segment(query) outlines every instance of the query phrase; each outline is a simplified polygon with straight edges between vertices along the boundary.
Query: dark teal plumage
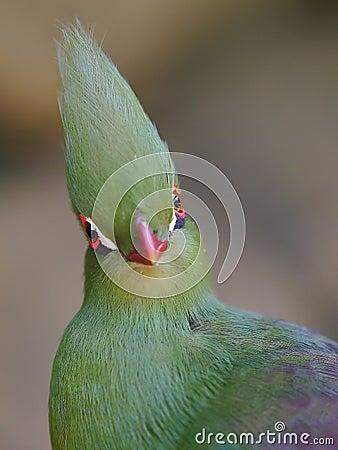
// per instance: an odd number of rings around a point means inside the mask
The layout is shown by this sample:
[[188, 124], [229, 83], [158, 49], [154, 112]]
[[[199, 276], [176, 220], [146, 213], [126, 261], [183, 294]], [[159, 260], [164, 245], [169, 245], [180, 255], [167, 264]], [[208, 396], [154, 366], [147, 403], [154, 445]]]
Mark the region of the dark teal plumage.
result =
[[[157, 450], [207, 448], [218, 448], [214, 445], [197, 445], [193, 437], [204, 428], [213, 433], [263, 432], [268, 429], [273, 430], [275, 421], [284, 421], [288, 432], [309, 433], [313, 436], [334, 436], [338, 421], [337, 343], [302, 327], [229, 307], [215, 299], [206, 276], [189, 291], [167, 298], [149, 298], [135, 296], [116, 286], [104, 273], [92, 249], [88, 247], [85, 264], [85, 293], [83, 305], [65, 331], [54, 362], [49, 401], [52, 450]], [[143, 146], [147, 135], [165, 155], [165, 167], [171, 167], [165, 144], [161, 144], [156, 131], [116, 69], [81, 27], [64, 28], [64, 54], [60, 56], [63, 85], [61, 108], [66, 137], [66, 159], [69, 190], [75, 211], [89, 216], [98, 191], [110, 172], [129, 159], [136, 150], [138, 138], [142, 142], [140, 154], [153, 151], [151, 145]], [[109, 76], [116, 77], [123, 87], [120, 91], [111, 86], [116, 101], [110, 104], [112, 111], [105, 118], [107, 106], [104, 102], [104, 116], [100, 108], [100, 98], [89, 92], [84, 103], [76, 98], [81, 89], [81, 82], [86, 79], [87, 87], [91, 85], [90, 74], [80, 74], [75, 59], [81, 60], [83, 69], [90, 65], [92, 76], [98, 72], [102, 85], [106, 86]], [[146, 270], [161, 277], [189, 264], [196, 254], [199, 243], [198, 229], [189, 217], [183, 230], [186, 238], [186, 251], [171, 265], [144, 267], [135, 266], [135, 270]], [[144, 189], [135, 189], [132, 201], [126, 201], [125, 207], [131, 206], [151, 189], [161, 189], [167, 182], [166, 178], [151, 179]], [[121, 125], [124, 116], [115, 110], [117, 104], [133, 119], [117, 141], [114, 120], [117, 114]], [[112, 251], [105, 261], [123, 274], [124, 268]], [[116, 155], [115, 150], [121, 139], [125, 143], [132, 142], [134, 147], [131, 154], [125, 144], [125, 153]], [[162, 217], [158, 224], [165, 231], [169, 217]], [[87, 128], [85, 122], [88, 118], [86, 108], [90, 108], [92, 121]], [[87, 142], [94, 142], [98, 136], [93, 165], [93, 149]], [[137, 114], [131, 116], [127, 111], [136, 107]], [[111, 142], [111, 147], [101, 147], [102, 142]], [[71, 75], [73, 81], [69, 85], [64, 81]], [[220, 448], [236, 448], [235, 445], [221, 445]], [[106, 119], [109, 126], [101, 126]], [[125, 108], [125, 95], [129, 99]], [[201, 264], [208, 264], [202, 257]]]

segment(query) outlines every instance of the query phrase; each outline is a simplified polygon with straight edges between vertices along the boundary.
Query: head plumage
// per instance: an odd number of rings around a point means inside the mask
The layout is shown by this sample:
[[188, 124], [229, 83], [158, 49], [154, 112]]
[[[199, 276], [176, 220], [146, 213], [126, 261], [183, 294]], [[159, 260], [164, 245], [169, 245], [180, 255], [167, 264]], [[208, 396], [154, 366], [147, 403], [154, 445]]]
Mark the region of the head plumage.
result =
[[63, 38], [58, 50], [59, 69], [62, 86], [59, 101], [61, 115], [65, 136], [65, 152], [67, 181], [71, 200], [76, 210], [86, 216], [90, 216], [96, 198], [102, 186], [109, 176], [126, 163], [136, 158], [153, 153], [161, 153], [156, 160], [159, 171], [172, 173], [169, 177], [165, 175], [149, 178], [148, 192], [168, 187], [168, 196], [174, 180], [172, 176], [173, 167], [167, 146], [160, 138], [156, 128], [144, 111], [133, 91], [112, 62], [105, 54], [90, 34], [78, 23], [61, 29]]
[[[96, 226], [106, 233], [107, 239], [119, 238], [124, 251], [129, 251], [132, 247], [129, 232], [132, 215], [144, 198], [155, 192], [162, 191], [160, 204], [165, 205], [165, 209], [148, 218], [145, 212], [145, 219], [153, 224], [159, 235], [164, 236], [168, 231], [172, 216], [168, 208], [172, 201], [172, 191], [174, 179], [174, 169], [167, 146], [161, 139], [156, 128], [144, 111], [135, 94], [112, 62], [104, 53], [92, 36], [78, 23], [61, 29], [63, 39], [58, 48], [58, 57], [61, 86], [59, 103], [65, 138], [66, 175], [69, 193], [75, 211], [90, 219], [98, 195], [102, 187], [112, 174], [128, 163], [143, 156], [152, 155], [152, 167], [143, 166], [142, 180], [134, 187], [133, 170], [128, 170], [123, 180], [124, 186], [131, 186], [120, 205], [112, 228], [113, 218], [108, 215], [101, 215]], [[111, 202], [108, 194], [106, 201]], [[112, 190], [119, 189], [115, 185]]]

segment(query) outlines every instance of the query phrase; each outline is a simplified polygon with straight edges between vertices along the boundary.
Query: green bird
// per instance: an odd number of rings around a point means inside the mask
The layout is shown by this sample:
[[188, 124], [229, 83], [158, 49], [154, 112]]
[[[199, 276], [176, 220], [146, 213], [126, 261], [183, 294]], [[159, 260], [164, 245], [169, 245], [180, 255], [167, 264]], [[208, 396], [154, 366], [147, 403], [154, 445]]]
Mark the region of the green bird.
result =
[[338, 421], [337, 343], [300, 326], [226, 306], [215, 298], [208, 278], [209, 264], [196, 223], [185, 211], [176, 173], [168, 149], [128, 84], [91, 36], [80, 24], [71, 26], [62, 28], [63, 40], [59, 46], [58, 57], [62, 89], [59, 102], [65, 137], [66, 178], [73, 210], [88, 241], [85, 263], [85, 287], [83, 304], [64, 332], [53, 364], [49, 402], [50, 435], [53, 450], [157, 450], [207, 448], [273, 447], [274, 443], [285, 444], [285, 448], [300, 448], [318, 439], [334, 439]]

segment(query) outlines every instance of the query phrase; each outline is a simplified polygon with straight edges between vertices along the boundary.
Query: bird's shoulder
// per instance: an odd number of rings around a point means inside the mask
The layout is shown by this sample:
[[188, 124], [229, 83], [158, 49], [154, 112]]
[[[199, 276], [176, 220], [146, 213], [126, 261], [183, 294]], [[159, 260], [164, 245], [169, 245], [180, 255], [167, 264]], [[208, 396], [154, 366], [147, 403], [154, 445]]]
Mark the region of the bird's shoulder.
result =
[[320, 436], [334, 434], [338, 415], [338, 344], [328, 338], [301, 326], [275, 319], [222, 306], [207, 314], [193, 332], [206, 336], [213, 341], [217, 340], [221, 352], [226, 350], [230, 364], [225, 368], [219, 384], [217, 393], [200, 414], [200, 419], [195, 422], [195, 432], [203, 428], [211, 432], [238, 433], [252, 432], [258, 434], [267, 430], [276, 431], [274, 427], [277, 422], [282, 422], [288, 432], [303, 433]]

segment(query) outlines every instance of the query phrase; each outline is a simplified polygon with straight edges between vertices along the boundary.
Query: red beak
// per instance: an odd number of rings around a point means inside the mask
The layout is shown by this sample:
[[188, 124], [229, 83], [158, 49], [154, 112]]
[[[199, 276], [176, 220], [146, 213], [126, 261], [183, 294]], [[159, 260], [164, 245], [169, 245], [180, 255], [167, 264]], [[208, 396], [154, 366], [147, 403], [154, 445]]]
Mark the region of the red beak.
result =
[[154, 234], [146, 220], [142, 216], [138, 216], [135, 221], [137, 235], [135, 245], [135, 251], [126, 256], [127, 259], [134, 262], [142, 263], [146, 265], [151, 265], [156, 263], [160, 257], [162, 253], [166, 250], [168, 245], [168, 241], [162, 241], [157, 238]]

